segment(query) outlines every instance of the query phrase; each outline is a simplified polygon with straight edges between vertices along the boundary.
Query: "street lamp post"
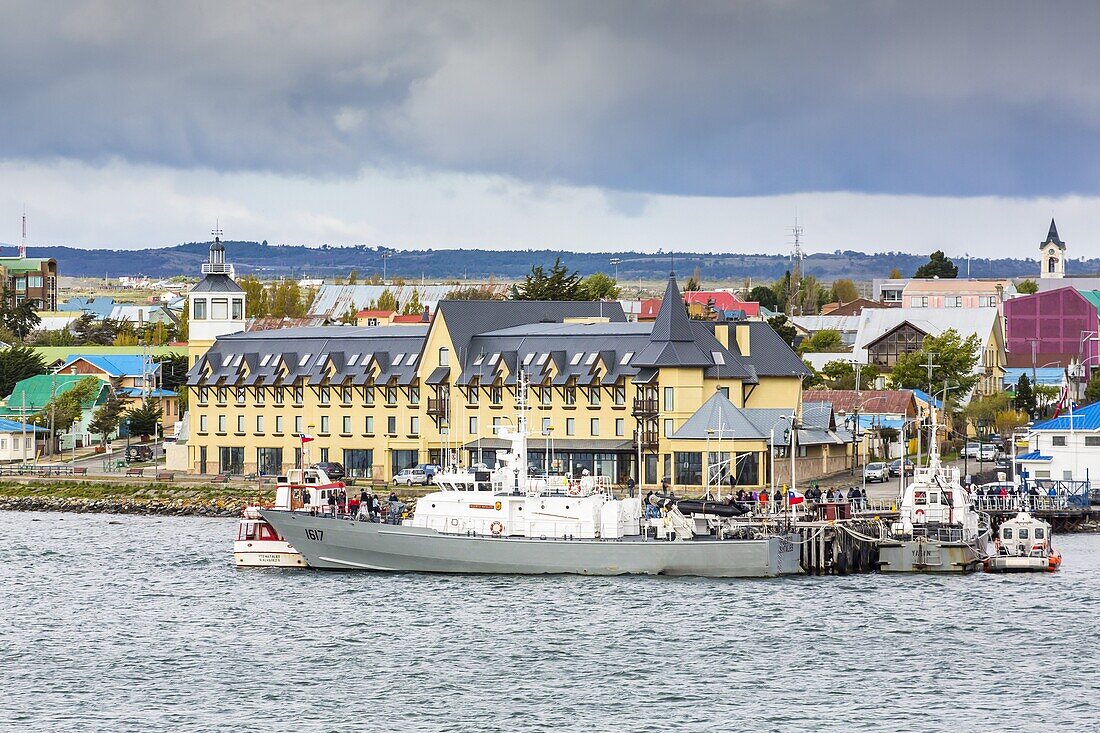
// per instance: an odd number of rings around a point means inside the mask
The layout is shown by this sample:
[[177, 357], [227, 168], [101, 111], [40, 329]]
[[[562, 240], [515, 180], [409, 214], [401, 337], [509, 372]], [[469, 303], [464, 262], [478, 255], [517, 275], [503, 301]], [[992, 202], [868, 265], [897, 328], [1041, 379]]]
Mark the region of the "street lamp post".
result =
[[614, 268], [614, 277], [617, 286], [618, 280], [618, 267], [621, 262], [621, 258], [615, 257], [610, 259], [610, 263]]
[[71, 458], [71, 462], [75, 464], [76, 435], [76, 432], [79, 424], [79, 420], [75, 419], [72, 425], [72, 439]]

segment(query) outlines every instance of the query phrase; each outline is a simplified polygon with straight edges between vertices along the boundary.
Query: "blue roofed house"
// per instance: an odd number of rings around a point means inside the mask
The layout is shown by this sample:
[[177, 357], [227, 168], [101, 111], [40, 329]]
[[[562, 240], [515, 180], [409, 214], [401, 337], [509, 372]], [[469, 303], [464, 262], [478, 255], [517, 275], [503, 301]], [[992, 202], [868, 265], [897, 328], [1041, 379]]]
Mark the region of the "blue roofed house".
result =
[[[23, 379], [16, 383], [11, 394], [0, 401], [0, 419], [29, 424], [34, 422], [36, 414], [42, 413], [51, 399], [72, 389], [88, 375], [43, 374]], [[105, 383], [98, 393], [86, 400], [82, 405], [81, 413], [75, 425], [57, 425], [58, 447], [68, 449], [75, 443], [80, 446], [92, 444], [99, 437], [90, 432], [89, 425], [97, 408], [107, 401], [109, 388]], [[43, 422], [38, 422], [40, 426], [46, 427]]]
[[44, 441], [48, 433], [47, 429], [15, 420], [0, 418], [0, 463], [27, 462], [34, 460], [38, 448]]
[[155, 400], [162, 411], [162, 426], [172, 425], [179, 420], [179, 400], [176, 392], [158, 387], [161, 375], [161, 365], [148, 356], [128, 354], [111, 355], [74, 353], [69, 356], [58, 370], [58, 374], [94, 376], [109, 384], [125, 408], [129, 409], [140, 405], [144, 399]]
[[1021, 476], [1031, 480], [1090, 482], [1094, 477], [1100, 477], [1100, 403], [1094, 403], [1071, 411], [1064, 411], [1057, 417], [1035, 423], [1028, 432], [1026, 449], [1016, 455], [1016, 462]]

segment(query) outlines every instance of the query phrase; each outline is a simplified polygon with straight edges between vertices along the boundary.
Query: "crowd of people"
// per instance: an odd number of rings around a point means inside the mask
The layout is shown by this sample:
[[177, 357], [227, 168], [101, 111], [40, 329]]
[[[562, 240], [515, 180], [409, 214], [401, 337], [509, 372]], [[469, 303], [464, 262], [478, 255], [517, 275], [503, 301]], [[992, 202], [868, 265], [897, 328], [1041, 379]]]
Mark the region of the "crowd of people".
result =
[[386, 499], [381, 499], [371, 491], [364, 489], [356, 496], [353, 491], [350, 496], [345, 488], [322, 490], [322, 504], [318, 506], [311, 504], [308, 488], [302, 488], [300, 496], [301, 505], [310, 507], [312, 513], [321, 513], [334, 517], [347, 517], [376, 523], [399, 524], [406, 514], [407, 505], [392, 491]]

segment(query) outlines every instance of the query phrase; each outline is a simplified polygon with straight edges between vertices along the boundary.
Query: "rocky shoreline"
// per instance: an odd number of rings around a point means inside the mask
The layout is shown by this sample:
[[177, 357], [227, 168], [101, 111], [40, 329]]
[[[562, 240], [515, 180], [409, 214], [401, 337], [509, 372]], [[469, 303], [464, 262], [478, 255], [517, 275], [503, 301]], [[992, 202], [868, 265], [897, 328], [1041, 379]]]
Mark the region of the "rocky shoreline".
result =
[[232, 499], [200, 500], [180, 499], [97, 498], [37, 496], [0, 496], [0, 511], [98, 513], [161, 516], [239, 517], [248, 502]]

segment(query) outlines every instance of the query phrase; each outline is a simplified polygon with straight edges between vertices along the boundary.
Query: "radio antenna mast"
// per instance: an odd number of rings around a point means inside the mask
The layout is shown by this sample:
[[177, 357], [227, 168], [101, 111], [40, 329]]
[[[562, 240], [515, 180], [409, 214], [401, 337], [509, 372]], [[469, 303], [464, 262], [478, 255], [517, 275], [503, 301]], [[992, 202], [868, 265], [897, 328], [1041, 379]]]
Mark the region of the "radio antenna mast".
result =
[[24, 206], [24, 210], [22, 216], [22, 240], [19, 249], [19, 256], [22, 260], [26, 258], [27, 221], [27, 219]]
[[801, 265], [804, 255], [801, 246], [801, 238], [803, 231], [796, 216], [795, 223], [791, 230], [793, 235], [793, 249], [791, 255], [790, 282], [788, 297], [788, 309], [791, 316], [802, 315], [802, 307], [800, 295], [801, 275]]

